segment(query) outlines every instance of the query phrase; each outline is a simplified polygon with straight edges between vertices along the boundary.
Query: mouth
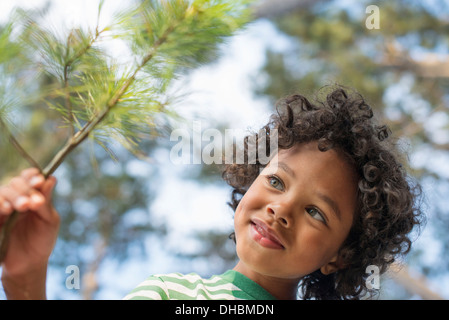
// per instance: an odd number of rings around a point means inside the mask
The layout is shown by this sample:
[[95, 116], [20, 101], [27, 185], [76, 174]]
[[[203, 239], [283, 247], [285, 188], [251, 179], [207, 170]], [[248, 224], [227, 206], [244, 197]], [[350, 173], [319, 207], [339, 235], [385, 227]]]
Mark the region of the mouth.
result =
[[272, 249], [286, 249], [282, 243], [279, 238], [276, 234], [267, 224], [260, 220], [255, 219], [251, 221], [251, 234], [254, 240], [264, 247]]

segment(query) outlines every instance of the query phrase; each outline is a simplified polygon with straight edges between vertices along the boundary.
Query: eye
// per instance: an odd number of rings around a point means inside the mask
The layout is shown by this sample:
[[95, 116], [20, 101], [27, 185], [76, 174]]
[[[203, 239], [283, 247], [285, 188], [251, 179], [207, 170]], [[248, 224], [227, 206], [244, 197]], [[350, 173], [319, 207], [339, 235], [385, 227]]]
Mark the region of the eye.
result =
[[311, 208], [306, 208], [306, 212], [313, 218], [324, 223], [326, 223], [326, 221], [323, 214], [316, 208], [314, 207], [309, 207]]
[[285, 189], [284, 188], [284, 186], [282, 180], [277, 177], [273, 175], [269, 176], [268, 177], [268, 181], [270, 185], [276, 189], [281, 190]]

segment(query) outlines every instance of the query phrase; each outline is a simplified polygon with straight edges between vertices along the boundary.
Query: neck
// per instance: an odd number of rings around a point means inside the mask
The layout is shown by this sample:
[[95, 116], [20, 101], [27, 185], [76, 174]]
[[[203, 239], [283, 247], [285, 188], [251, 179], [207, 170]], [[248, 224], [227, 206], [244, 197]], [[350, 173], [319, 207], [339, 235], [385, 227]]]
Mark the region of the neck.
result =
[[234, 270], [244, 275], [258, 284], [262, 287], [277, 299], [282, 300], [296, 300], [297, 291], [298, 287], [299, 279], [288, 279], [273, 277], [261, 274], [247, 267], [243, 262], [239, 261], [233, 269]]

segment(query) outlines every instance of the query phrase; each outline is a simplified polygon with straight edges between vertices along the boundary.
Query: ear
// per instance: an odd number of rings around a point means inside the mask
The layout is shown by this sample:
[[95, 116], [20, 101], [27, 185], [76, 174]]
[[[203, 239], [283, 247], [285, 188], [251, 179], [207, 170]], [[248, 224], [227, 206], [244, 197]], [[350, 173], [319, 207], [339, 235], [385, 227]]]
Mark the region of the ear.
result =
[[327, 263], [320, 268], [321, 273], [325, 275], [328, 275], [333, 273], [341, 269], [344, 269], [346, 266], [339, 255], [337, 254]]

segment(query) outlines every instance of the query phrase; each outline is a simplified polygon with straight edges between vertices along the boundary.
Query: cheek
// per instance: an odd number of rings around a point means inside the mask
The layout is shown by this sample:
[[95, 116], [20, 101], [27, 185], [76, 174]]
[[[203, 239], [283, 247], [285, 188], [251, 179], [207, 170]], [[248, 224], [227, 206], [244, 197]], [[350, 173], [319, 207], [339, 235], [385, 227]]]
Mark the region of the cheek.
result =
[[245, 202], [243, 197], [236, 209], [235, 213], [234, 214], [234, 230], [236, 238], [237, 238], [245, 221], [246, 221], [244, 213], [245, 211]]
[[235, 217], [242, 215], [245, 215], [255, 210], [259, 210], [263, 208], [266, 204], [267, 195], [265, 194], [264, 189], [256, 185], [252, 185], [242, 198], [235, 212]]
[[246, 236], [249, 226], [251, 219], [254, 215], [255, 212], [259, 212], [262, 207], [263, 209], [263, 201], [261, 201], [261, 198], [255, 188], [250, 188], [241, 200], [239, 204], [236, 209], [234, 216], [234, 230], [236, 238], [237, 245], [237, 249], [242, 247], [246, 250], [247, 241]]
[[308, 228], [306, 230], [302, 230], [301, 235], [297, 240], [297, 249], [294, 260], [302, 265], [306, 264], [308, 268], [310, 268], [311, 272], [314, 271], [320, 267], [335, 255], [338, 251], [338, 246], [335, 242], [331, 241], [329, 237], [314, 229]]

